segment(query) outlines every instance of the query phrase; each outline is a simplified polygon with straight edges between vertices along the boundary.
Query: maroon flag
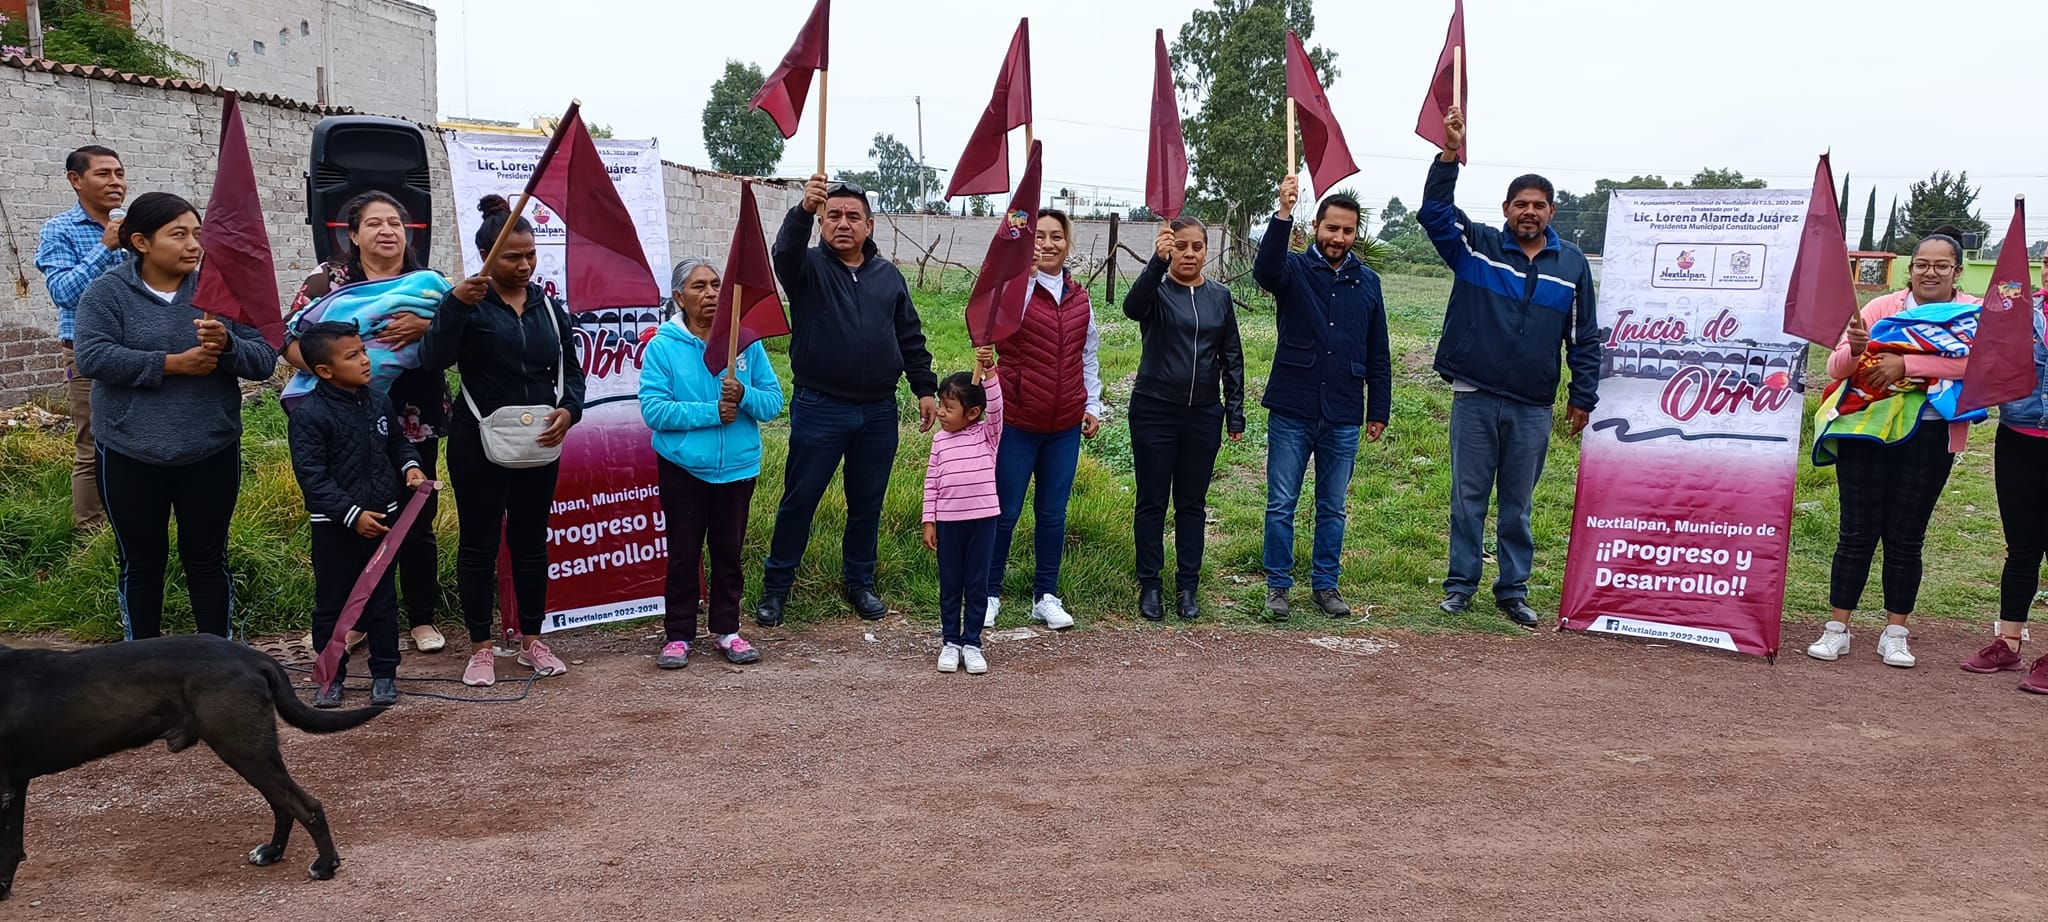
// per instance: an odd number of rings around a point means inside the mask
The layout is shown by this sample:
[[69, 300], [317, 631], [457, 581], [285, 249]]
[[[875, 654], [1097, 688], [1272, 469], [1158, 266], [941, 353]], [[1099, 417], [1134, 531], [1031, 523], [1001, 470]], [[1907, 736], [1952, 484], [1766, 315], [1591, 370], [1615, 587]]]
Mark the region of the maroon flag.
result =
[[1147, 208], [1165, 220], [1171, 220], [1179, 215], [1185, 204], [1188, 163], [1168, 50], [1161, 29], [1155, 32], [1155, 75], [1152, 101], [1145, 199]]
[[1848, 323], [1857, 308], [1828, 155], [1823, 153], [1820, 158], [1801, 234], [1784, 312], [1783, 331], [1832, 350], [1841, 341]]
[[1030, 124], [1032, 115], [1028, 18], [1020, 21], [999, 74], [990, 100], [972, 134], [949, 183], [947, 197], [995, 193], [1009, 189], [1007, 150], [1007, 131]]
[[[726, 371], [729, 350], [735, 356], [761, 339], [791, 334], [790, 328], [780, 300], [751, 182], [743, 182], [740, 213], [722, 279], [723, 285], [719, 296], [705, 356], [705, 365], [715, 375]], [[739, 318], [738, 336], [734, 339], [732, 319], [736, 311]], [[743, 303], [735, 304], [736, 293], [743, 297]]]
[[592, 311], [608, 307], [634, 307], [658, 305], [664, 298], [650, 270], [633, 221], [580, 115], [580, 104], [572, 103], [538, 162], [526, 192], [555, 210], [566, 226], [567, 285], [578, 311]]
[[[1446, 141], [1443, 122], [1451, 106], [1465, 108], [1467, 74], [1457, 73], [1454, 81], [1454, 71], [1460, 71], [1469, 66], [1469, 61], [1464, 60], [1465, 33], [1462, 0], [1454, 0], [1454, 12], [1449, 25], [1447, 37], [1434, 70], [1430, 87], [1418, 116], [1416, 133], [1441, 149]], [[1467, 142], [1458, 152], [1460, 164], [1468, 162], [1469, 128]]]
[[1965, 412], [1985, 408], [2030, 395], [2039, 382], [2034, 357], [2033, 309], [2025, 231], [2024, 196], [2015, 198], [2014, 213], [1987, 290], [1958, 401], [1958, 409]]
[[1327, 192], [1338, 181], [1358, 172], [1326, 95], [1315, 74], [1313, 65], [1297, 35], [1290, 30], [1287, 37], [1286, 60], [1287, 96], [1295, 101], [1296, 114], [1312, 181], [1317, 192]]
[[214, 182], [203, 219], [205, 252], [193, 301], [202, 310], [257, 329], [273, 347], [283, 347], [284, 329], [273, 259], [237, 94], [231, 91], [224, 94], [221, 134]]
[[972, 343], [977, 346], [993, 345], [1019, 330], [1034, 280], [1035, 233], [1041, 186], [1041, 142], [1034, 142], [1028, 156], [1027, 166], [991, 243], [966, 308], [966, 322]]
[[814, 72], [828, 68], [830, 0], [818, 0], [789, 51], [750, 102], [750, 107], [769, 113], [784, 138], [795, 135]]

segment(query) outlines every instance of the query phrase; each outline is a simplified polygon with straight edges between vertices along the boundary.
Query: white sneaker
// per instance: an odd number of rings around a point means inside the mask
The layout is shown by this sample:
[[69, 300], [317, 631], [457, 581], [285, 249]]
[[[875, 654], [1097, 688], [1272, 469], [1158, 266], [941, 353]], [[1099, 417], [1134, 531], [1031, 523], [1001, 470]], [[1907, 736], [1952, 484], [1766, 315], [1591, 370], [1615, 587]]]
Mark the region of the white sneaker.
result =
[[965, 663], [966, 672], [971, 675], [980, 675], [988, 672], [988, 665], [979, 646], [965, 646], [958, 649], [960, 657]]
[[1845, 623], [1831, 620], [1825, 624], [1825, 631], [1821, 638], [1807, 648], [1807, 653], [1810, 657], [1825, 661], [1834, 661], [1849, 651], [1851, 640]]
[[1061, 630], [1072, 627], [1075, 623], [1074, 619], [1064, 608], [1062, 600], [1052, 594], [1048, 593], [1039, 597], [1032, 607], [1031, 620], [1044, 622], [1051, 630]]
[[937, 671], [944, 673], [952, 673], [958, 670], [962, 656], [962, 648], [956, 644], [945, 644], [942, 649], [937, 660]]
[[1908, 644], [1909, 629], [1901, 625], [1890, 625], [1885, 628], [1878, 641], [1878, 650], [1884, 663], [1891, 666], [1910, 669], [1916, 665], [1916, 659], [1910, 651]]
[[996, 624], [1001, 605], [999, 597], [991, 595], [987, 597], [987, 606], [984, 621], [984, 628], [994, 628]]

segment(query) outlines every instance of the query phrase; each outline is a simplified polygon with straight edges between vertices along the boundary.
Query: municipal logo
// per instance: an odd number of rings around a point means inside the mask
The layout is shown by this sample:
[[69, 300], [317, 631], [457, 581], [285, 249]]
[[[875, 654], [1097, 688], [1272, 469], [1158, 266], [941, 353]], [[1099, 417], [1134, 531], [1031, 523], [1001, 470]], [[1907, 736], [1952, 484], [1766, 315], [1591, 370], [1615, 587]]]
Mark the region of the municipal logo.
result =
[[1730, 256], [1730, 267], [1732, 272], [1736, 274], [1747, 274], [1751, 266], [1751, 254], [1746, 251], [1738, 251]]
[[1013, 240], [1021, 239], [1030, 221], [1029, 213], [1023, 210], [1013, 210], [1007, 213], [1005, 225], [1002, 232], [1005, 238]]
[[1676, 264], [1680, 270], [1691, 270], [1696, 263], [1695, 251], [1689, 250], [1684, 250], [1679, 253]]

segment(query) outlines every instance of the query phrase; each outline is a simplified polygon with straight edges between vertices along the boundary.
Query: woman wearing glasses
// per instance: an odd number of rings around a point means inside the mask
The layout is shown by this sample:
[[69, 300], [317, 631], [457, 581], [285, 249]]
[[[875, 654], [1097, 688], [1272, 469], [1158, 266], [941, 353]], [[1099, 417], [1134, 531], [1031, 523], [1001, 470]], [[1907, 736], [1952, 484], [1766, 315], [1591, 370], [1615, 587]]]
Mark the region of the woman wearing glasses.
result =
[[[1808, 647], [1809, 656], [1830, 662], [1849, 652], [1849, 621], [1862, 596], [1877, 545], [1885, 547], [1882, 587], [1887, 623], [1876, 644], [1885, 664], [1908, 669], [1916, 664], [1908, 645], [1907, 621], [1914, 607], [1922, 576], [1922, 548], [1929, 520], [1950, 474], [1955, 453], [1962, 450], [1967, 438], [1968, 423], [1948, 423], [1932, 408], [1925, 408], [1912, 434], [1893, 443], [1854, 437], [1836, 441], [1840, 522], [1830, 581], [1831, 618], [1820, 639]], [[1920, 305], [1982, 302], [1956, 289], [1963, 261], [1962, 248], [1951, 228], [1943, 228], [1921, 241], [1910, 259], [1908, 288], [1876, 299], [1861, 309], [1828, 360], [1828, 373], [1839, 382], [1857, 371], [1869, 344], [1869, 329], [1880, 320]], [[1968, 359], [1886, 353], [1876, 363], [1872, 383], [1882, 387], [1906, 379], [1962, 379]]]

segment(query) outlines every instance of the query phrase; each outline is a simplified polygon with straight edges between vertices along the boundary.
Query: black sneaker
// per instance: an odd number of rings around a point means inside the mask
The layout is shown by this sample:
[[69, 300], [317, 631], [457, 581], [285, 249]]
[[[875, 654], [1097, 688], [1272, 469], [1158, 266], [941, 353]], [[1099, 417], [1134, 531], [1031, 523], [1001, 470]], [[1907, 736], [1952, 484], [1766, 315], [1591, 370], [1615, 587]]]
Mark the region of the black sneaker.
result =
[[1438, 607], [1443, 613], [1454, 615], [1463, 614], [1469, 610], [1471, 602], [1471, 594], [1454, 592], [1446, 595]]
[[1140, 615], [1147, 621], [1158, 622], [1163, 620], [1164, 616], [1162, 593], [1159, 587], [1148, 587], [1142, 589], [1138, 607]]
[[1200, 616], [1200, 609], [1197, 590], [1193, 588], [1184, 588], [1178, 591], [1178, 616], [1185, 621], [1195, 621]]
[[844, 591], [844, 598], [861, 619], [870, 621], [879, 620], [887, 614], [887, 607], [871, 588], [863, 586], [849, 587]]
[[395, 678], [374, 678], [372, 684], [372, 688], [369, 703], [371, 707], [389, 707], [395, 705], [399, 699], [399, 692], [396, 685]]
[[1541, 620], [1538, 612], [1526, 603], [1526, 598], [1497, 600], [1497, 608], [1514, 623], [1525, 628], [1536, 628]]
[[780, 595], [764, 595], [759, 601], [755, 618], [757, 625], [766, 628], [778, 627], [783, 624], [785, 598]]
[[341, 707], [343, 700], [343, 679], [338, 677], [317, 692], [313, 700], [313, 707], [321, 709], [335, 709]]

